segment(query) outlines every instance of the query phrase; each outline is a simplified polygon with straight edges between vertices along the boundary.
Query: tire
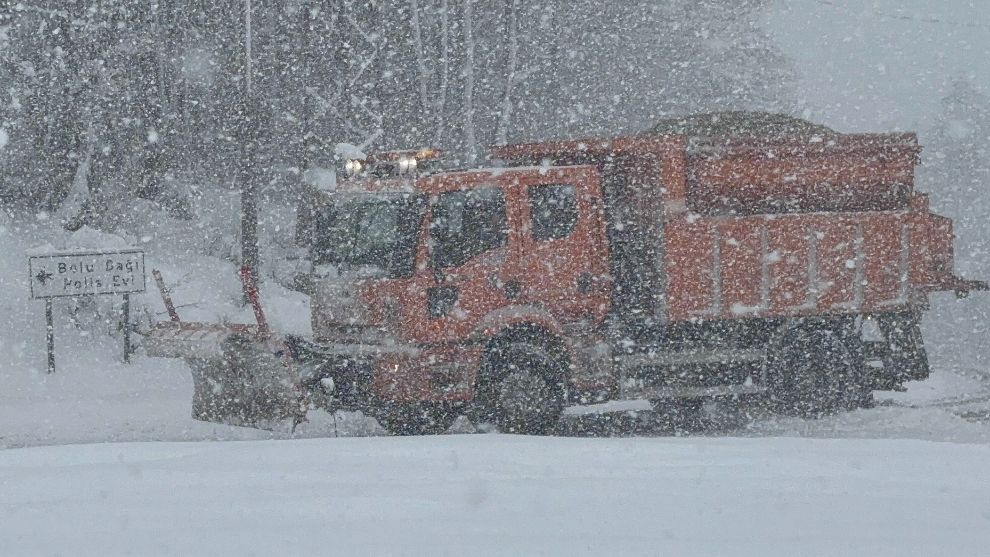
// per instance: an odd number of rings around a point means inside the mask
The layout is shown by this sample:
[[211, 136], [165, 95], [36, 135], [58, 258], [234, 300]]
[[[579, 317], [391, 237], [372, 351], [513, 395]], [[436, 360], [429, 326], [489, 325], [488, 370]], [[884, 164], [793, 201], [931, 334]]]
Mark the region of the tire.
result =
[[376, 414], [376, 418], [380, 425], [393, 435], [402, 436], [437, 435], [446, 432], [457, 418], [457, 413], [445, 405], [425, 403], [417, 404], [393, 404]]
[[493, 351], [489, 356], [485, 366], [486, 381], [479, 389], [485, 413], [502, 432], [524, 434], [546, 434], [554, 429], [562, 415], [565, 404], [565, 390], [563, 384], [562, 364], [552, 358], [548, 351], [538, 345], [522, 342], [514, 342]]
[[776, 348], [771, 351], [768, 368], [769, 395], [772, 409], [778, 413], [804, 417], [818, 417], [843, 409], [855, 408], [864, 404], [863, 370], [857, 353], [844, 342], [842, 336], [826, 325], [816, 327], [805, 325], [788, 331]]

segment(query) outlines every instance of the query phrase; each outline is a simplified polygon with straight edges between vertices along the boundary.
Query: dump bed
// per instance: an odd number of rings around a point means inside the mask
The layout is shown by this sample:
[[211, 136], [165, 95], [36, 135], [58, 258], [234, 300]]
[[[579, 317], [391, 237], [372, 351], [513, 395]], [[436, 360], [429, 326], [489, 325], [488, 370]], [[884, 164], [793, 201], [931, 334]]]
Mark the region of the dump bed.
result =
[[945, 220], [921, 210], [922, 202], [915, 208], [885, 211], [793, 213], [777, 215], [672, 219], [666, 225], [668, 318], [674, 320], [844, 313], [869, 313], [895, 311], [926, 303], [925, 292], [945, 286], [945, 277], [935, 271], [951, 265], [951, 252], [944, 252], [945, 238], [951, 239], [951, 228]]
[[913, 134], [831, 134], [780, 138], [693, 138], [680, 136], [640, 137], [512, 145], [494, 149], [497, 157], [527, 163], [598, 164], [602, 171], [609, 237], [617, 288], [615, 300], [623, 315], [643, 315], [667, 321], [901, 311], [912, 306], [925, 306], [928, 291], [979, 287], [953, 276], [952, 222], [929, 212], [927, 197], [914, 191], [914, 168], [920, 148]]
[[837, 135], [779, 138], [688, 138], [685, 147], [685, 172], [688, 206], [692, 211], [709, 215], [809, 212], [850, 212], [900, 210], [908, 207], [914, 179], [914, 168], [920, 148], [914, 134], [835, 134]]

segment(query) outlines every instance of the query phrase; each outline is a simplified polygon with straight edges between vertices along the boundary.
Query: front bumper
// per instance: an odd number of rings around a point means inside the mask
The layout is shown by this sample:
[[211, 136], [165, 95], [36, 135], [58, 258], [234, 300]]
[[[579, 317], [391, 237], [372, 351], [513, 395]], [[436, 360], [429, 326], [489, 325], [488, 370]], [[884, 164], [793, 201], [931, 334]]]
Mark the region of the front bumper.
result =
[[360, 409], [366, 406], [372, 398], [372, 385], [377, 352], [371, 351], [369, 345], [345, 344], [330, 344], [320, 343], [292, 336], [287, 343], [293, 355], [302, 383], [311, 393], [316, 401], [331, 396], [337, 406], [346, 409]]
[[458, 345], [423, 346], [410, 344], [389, 343], [318, 342], [294, 337], [289, 343], [305, 386], [315, 394], [329, 397], [336, 408], [365, 410], [385, 403], [446, 402], [463, 402], [472, 398], [476, 367], [481, 352], [480, 348]]

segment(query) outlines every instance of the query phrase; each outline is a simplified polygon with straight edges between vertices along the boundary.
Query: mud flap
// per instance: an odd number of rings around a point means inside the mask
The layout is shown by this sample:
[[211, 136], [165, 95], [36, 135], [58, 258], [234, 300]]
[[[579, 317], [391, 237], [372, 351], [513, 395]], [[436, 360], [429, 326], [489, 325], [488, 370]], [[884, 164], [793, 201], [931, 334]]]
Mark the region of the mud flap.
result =
[[250, 335], [232, 335], [221, 343], [219, 357], [187, 360], [192, 373], [194, 388], [192, 405], [192, 417], [197, 420], [232, 425], [274, 429], [291, 418], [293, 427], [304, 419], [307, 405], [306, 397], [288, 356], [274, 351], [265, 343]]
[[879, 328], [886, 341], [886, 352], [883, 357], [884, 378], [879, 388], [900, 386], [905, 381], [926, 379], [930, 374], [929, 363], [921, 332], [921, 312], [906, 312], [885, 314], [877, 317]]

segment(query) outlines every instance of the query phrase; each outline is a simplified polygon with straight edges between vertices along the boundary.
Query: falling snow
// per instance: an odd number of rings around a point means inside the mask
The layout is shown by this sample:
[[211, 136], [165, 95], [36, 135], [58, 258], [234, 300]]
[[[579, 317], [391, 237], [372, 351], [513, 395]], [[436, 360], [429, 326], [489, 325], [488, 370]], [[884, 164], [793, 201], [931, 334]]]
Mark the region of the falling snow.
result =
[[[0, 491], [0, 553], [14, 555], [386, 554], [709, 555], [979, 555], [990, 543], [990, 292], [990, 104], [990, 7], [970, 0], [670, 0], [662, 2], [415, 0], [189, 0], [24, 1], [0, 5]], [[43, 298], [43, 292], [86, 286], [96, 263], [137, 292]], [[113, 254], [141, 250], [141, 265], [117, 268]], [[78, 258], [83, 264], [32, 268], [58, 257]], [[50, 308], [54, 360], [48, 364], [46, 308]]]

